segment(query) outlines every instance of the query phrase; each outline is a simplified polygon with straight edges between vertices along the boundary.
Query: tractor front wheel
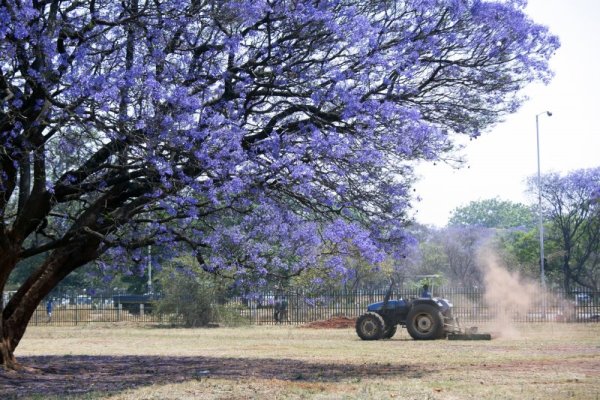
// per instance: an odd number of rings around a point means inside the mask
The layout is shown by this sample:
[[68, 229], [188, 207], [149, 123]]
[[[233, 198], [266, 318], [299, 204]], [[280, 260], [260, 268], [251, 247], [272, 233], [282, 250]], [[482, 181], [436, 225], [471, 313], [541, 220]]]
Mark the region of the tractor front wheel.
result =
[[444, 325], [442, 313], [434, 306], [429, 304], [418, 304], [413, 307], [408, 314], [406, 324], [407, 331], [413, 339], [420, 340], [433, 340], [443, 338], [444, 334]]
[[378, 340], [382, 338], [385, 330], [385, 324], [383, 318], [379, 314], [371, 312], [367, 312], [358, 318], [356, 324], [356, 331], [359, 337], [364, 340]]

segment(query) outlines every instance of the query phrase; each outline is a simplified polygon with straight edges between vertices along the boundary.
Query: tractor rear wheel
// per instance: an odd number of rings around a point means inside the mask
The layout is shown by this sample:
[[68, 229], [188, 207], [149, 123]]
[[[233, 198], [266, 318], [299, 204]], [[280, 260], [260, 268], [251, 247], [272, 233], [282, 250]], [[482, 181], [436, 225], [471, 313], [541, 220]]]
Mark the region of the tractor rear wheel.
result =
[[413, 307], [408, 314], [406, 324], [407, 331], [414, 340], [432, 340], [444, 338], [444, 323], [442, 314], [435, 306], [428, 304], [418, 304]]
[[358, 318], [356, 324], [356, 331], [359, 337], [364, 340], [378, 340], [382, 338], [385, 330], [385, 324], [383, 318], [379, 314], [371, 312], [367, 312]]
[[395, 334], [397, 330], [397, 325], [387, 326], [386, 324], [386, 328], [383, 334], [383, 339], [391, 339]]

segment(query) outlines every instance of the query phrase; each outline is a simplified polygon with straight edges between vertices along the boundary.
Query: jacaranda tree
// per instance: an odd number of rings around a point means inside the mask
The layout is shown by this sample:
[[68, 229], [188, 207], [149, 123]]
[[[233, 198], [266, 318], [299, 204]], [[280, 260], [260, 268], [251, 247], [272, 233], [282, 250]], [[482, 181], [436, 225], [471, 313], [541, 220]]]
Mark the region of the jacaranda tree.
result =
[[94, 259], [118, 260], [121, 255], [141, 260], [149, 243], [171, 248], [181, 243], [190, 247], [205, 270], [227, 273], [241, 283], [271, 275], [291, 276], [319, 262], [342, 274], [344, 253], [354, 251], [374, 264], [403, 239], [413, 160], [437, 158], [453, 148], [453, 134], [476, 135], [521, 104], [520, 89], [530, 81], [550, 79], [547, 61], [558, 45], [558, 40], [523, 14], [524, 0], [70, 0], [0, 0], [0, 289], [22, 261], [42, 255], [40, 263], [3, 308], [0, 324], [0, 364], [17, 367], [13, 354], [38, 303], [69, 273]]
[[[581, 287], [598, 292], [600, 284], [600, 167], [572, 171], [566, 174], [551, 173], [543, 175], [541, 179], [541, 186], [542, 208], [547, 226], [547, 241], [545, 246], [549, 247], [546, 254], [549, 272], [553, 269], [557, 270], [562, 281], [561, 285], [567, 293], [577, 287]], [[530, 192], [537, 192], [537, 181], [534, 177], [529, 182]]]

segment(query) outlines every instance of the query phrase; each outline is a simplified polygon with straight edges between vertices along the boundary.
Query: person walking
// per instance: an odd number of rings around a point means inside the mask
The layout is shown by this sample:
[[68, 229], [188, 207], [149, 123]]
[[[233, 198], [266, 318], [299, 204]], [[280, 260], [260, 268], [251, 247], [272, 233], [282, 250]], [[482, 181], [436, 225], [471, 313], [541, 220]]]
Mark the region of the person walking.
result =
[[275, 324], [278, 324], [280, 321], [280, 310], [281, 304], [280, 300], [279, 295], [276, 295], [275, 297], [273, 306], [274, 310], [274, 320]]
[[280, 298], [279, 311], [279, 322], [282, 323], [284, 322], [288, 322], [288, 304], [287, 300], [285, 296], [281, 296]]
[[288, 321], [288, 303], [286, 297], [283, 295], [276, 295], [274, 303], [274, 320], [276, 324], [280, 324]]
[[49, 298], [47, 301], [46, 305], [47, 319], [47, 323], [49, 323], [51, 322], [53, 307], [53, 303], [52, 298]]

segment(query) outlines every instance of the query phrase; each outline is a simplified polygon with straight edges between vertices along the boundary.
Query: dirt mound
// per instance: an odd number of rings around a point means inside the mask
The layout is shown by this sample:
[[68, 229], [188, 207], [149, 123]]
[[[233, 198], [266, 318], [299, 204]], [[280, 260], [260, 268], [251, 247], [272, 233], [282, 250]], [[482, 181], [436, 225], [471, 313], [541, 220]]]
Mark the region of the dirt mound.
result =
[[356, 318], [352, 318], [345, 316], [335, 316], [325, 320], [313, 321], [302, 326], [306, 328], [321, 329], [330, 329], [351, 328], [355, 328]]

